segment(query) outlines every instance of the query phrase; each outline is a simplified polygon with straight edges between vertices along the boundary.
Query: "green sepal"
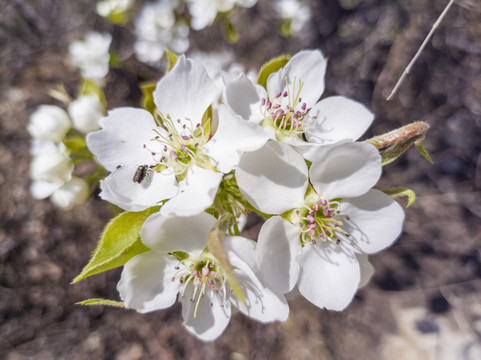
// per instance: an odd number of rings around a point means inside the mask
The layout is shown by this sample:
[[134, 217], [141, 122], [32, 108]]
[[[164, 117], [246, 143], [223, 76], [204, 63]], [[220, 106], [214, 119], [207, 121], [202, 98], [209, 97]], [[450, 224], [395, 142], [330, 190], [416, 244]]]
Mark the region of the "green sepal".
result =
[[423, 139], [424, 141], [424, 137], [415, 142], [416, 147], [423, 157], [427, 160], [432, 164], [433, 164], [433, 161], [427, 150], [423, 147], [422, 142]]
[[281, 22], [279, 29], [280, 33], [283, 37], [288, 37], [292, 35], [292, 21], [293, 20], [289, 19]]
[[112, 68], [121, 68], [122, 66], [122, 61], [120, 57], [117, 53], [112, 50], [110, 50], [109, 53], [110, 56], [109, 61], [109, 67]]
[[258, 76], [257, 83], [265, 88], [266, 88], [267, 80], [270, 74], [275, 72], [284, 67], [290, 59], [292, 57], [288, 54], [284, 54], [270, 60], [263, 65], [260, 70]]
[[165, 52], [167, 56], [168, 62], [165, 73], [166, 74], [173, 68], [176, 63], [178, 58], [177, 54], [174, 53], [166, 49]]
[[156, 105], [155, 105], [153, 97], [153, 93], [156, 87], [157, 83], [158, 82], [145, 82], [140, 85], [140, 88], [142, 92], [141, 105], [144, 109], [148, 111], [152, 114], [154, 114], [156, 109]]
[[106, 110], [107, 106], [107, 102], [104, 93], [102, 89], [97, 83], [90, 79], [84, 78], [82, 78], [82, 82], [79, 88], [78, 94], [81, 95], [93, 95], [97, 96], [104, 107]]
[[386, 194], [393, 198], [402, 197], [406, 197], [408, 198], [408, 202], [406, 206], [406, 208], [413, 204], [416, 198], [416, 196], [413, 190], [403, 187], [398, 187], [400, 188], [395, 188], [383, 190], [382, 191]]
[[122, 25], [126, 25], [129, 21], [129, 16], [127, 11], [118, 11], [116, 12], [112, 12], [108, 14], [107, 19], [110, 23], [115, 24]]
[[153, 207], [140, 212], [123, 212], [111, 220], [107, 225], [88, 264], [83, 268], [81, 272], [71, 283], [75, 283], [89, 276], [124, 265], [129, 260], [135, 256], [150, 250], [141, 241], [139, 233], [146, 218], [160, 209], [160, 207]]
[[86, 141], [84, 137], [76, 134], [71, 134], [73, 135], [67, 135], [65, 139], [62, 141], [66, 147], [69, 152], [78, 153], [87, 147]]
[[72, 100], [71, 99], [65, 88], [64, 84], [59, 84], [54, 88], [52, 88], [48, 90], [48, 95], [53, 98], [65, 104], [69, 104]]
[[239, 39], [239, 33], [233, 24], [227, 16], [225, 16], [223, 21], [222, 24], [222, 32], [224, 36], [228, 43], [233, 44], [237, 43]]
[[222, 218], [221, 218], [214, 229], [209, 233], [208, 240], [208, 247], [209, 251], [213, 254], [222, 267], [226, 275], [229, 284], [232, 290], [238, 299], [245, 305], [246, 305], [245, 295], [233, 273], [233, 266], [229, 263], [225, 249], [222, 243], [226, 232], [232, 225], [234, 221], [230, 215], [229, 215], [224, 222]]
[[92, 306], [93, 305], [104, 305], [116, 307], [125, 308], [125, 306], [123, 302], [99, 298], [91, 298], [93, 299], [89, 299], [79, 302], [75, 303], [78, 305]]

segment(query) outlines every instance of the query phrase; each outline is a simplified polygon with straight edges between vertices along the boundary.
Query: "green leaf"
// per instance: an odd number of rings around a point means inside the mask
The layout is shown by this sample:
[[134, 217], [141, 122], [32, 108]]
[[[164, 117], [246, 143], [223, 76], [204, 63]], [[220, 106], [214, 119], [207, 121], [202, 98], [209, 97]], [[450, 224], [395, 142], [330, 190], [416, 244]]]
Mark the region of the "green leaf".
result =
[[280, 34], [284, 37], [288, 37], [292, 35], [292, 20], [290, 19], [282, 21], [282, 22], [279, 29], [280, 30]]
[[125, 308], [125, 306], [123, 302], [116, 301], [112, 300], [97, 298], [91, 298], [93, 299], [89, 299], [79, 302], [75, 303], [78, 305], [84, 305], [88, 306], [97, 305], [104, 305], [118, 307]]
[[153, 93], [156, 87], [157, 83], [158, 82], [146, 82], [142, 84], [141, 83], [140, 88], [142, 92], [141, 106], [152, 114], [154, 114], [156, 107], [153, 97]]
[[165, 50], [166, 53], [168, 58], [168, 62], [166, 70], [165, 74], [166, 73], [168, 73], [173, 67], [176, 64], [178, 57], [176, 54], [168, 50]]
[[224, 21], [222, 23], [222, 30], [224, 37], [230, 44], [234, 44], [238, 42], [239, 38], [239, 33], [233, 24], [228, 18], [228, 16], [224, 17]]
[[107, 108], [107, 102], [104, 94], [102, 89], [97, 83], [90, 79], [84, 78], [82, 78], [82, 82], [79, 89], [79, 95], [93, 95], [97, 96], [102, 104], [103, 104], [104, 108]]
[[124, 265], [129, 260], [137, 255], [150, 250], [150, 249], [143, 244], [140, 239], [139, 233], [144, 222], [148, 216], [158, 211], [160, 207], [154, 207], [140, 212], [124, 212], [114, 218], [107, 224], [96, 248], [89, 262], [72, 282], [75, 283], [89, 276]]
[[258, 84], [266, 88], [267, 80], [270, 74], [277, 71], [285, 66], [292, 56], [285, 54], [274, 58], [267, 62], [261, 67], [257, 81]]
[[406, 197], [408, 198], [408, 202], [406, 206], [407, 207], [408, 207], [413, 204], [416, 198], [414, 191], [408, 188], [402, 187], [398, 187], [400, 188], [395, 188], [383, 190], [382, 191], [386, 194], [393, 198], [402, 197]]

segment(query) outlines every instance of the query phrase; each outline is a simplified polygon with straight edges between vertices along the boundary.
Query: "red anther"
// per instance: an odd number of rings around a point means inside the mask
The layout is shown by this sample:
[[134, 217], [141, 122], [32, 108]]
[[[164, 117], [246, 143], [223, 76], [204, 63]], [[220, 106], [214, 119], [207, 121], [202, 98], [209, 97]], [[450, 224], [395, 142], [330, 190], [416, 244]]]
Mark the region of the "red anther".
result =
[[261, 101], [262, 106], [264, 106], [266, 103], [266, 99], [264, 98], [262, 98]]
[[276, 96], [276, 98], [279, 98], [282, 94], [280, 91]]
[[287, 97], [288, 94], [286, 90], [283, 94], [284, 97]]

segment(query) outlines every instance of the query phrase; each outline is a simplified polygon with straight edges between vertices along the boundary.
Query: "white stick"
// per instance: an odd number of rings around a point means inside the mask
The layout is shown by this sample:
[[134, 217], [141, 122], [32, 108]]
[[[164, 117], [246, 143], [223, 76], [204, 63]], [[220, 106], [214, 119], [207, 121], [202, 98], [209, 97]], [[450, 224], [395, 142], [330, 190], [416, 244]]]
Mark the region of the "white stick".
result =
[[430, 31], [415, 55], [404, 71], [393, 89], [390, 94], [385, 100], [390, 101], [395, 94], [407, 75], [409, 74], [412, 67], [417, 60], [421, 53], [424, 49], [434, 33], [437, 28], [443, 19], [449, 9], [455, 0], [450, 0], [449, 2], [439, 17], [433, 25]]

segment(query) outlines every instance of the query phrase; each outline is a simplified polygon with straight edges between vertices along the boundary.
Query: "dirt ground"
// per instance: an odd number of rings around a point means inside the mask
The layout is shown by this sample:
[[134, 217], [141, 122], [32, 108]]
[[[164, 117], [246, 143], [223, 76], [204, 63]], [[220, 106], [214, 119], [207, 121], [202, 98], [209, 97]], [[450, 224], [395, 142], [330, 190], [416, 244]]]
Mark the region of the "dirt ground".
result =
[[[93, 14], [93, 1], [21, 0], [0, 0], [0, 359], [10, 359], [319, 359], [481, 359], [481, 44], [481, 4], [475, 0], [459, 0], [452, 8], [394, 99], [388, 103], [385, 98], [447, 2], [443, 0], [381, 1], [371, 0], [313, 1], [314, 17], [309, 27], [299, 39], [279, 37], [265, 0], [235, 20], [241, 33], [241, 41], [232, 47], [221, 39], [218, 26], [191, 36], [192, 46], [202, 50], [231, 49], [246, 66], [257, 67], [270, 57], [307, 48], [320, 48], [329, 59], [325, 95], [341, 94], [363, 102], [376, 113], [376, 121], [365, 138], [419, 120], [426, 121], [432, 126], [424, 143], [435, 163], [431, 165], [412, 149], [399, 160], [385, 168], [379, 188], [406, 186], [414, 190], [419, 198], [406, 212], [405, 231], [394, 246], [370, 258], [377, 271], [366, 287], [360, 290], [349, 308], [341, 313], [321, 310], [302, 299], [293, 300], [288, 322], [263, 325], [236, 314], [223, 335], [216, 342], [204, 344], [188, 334], [181, 326], [180, 306], [144, 315], [116, 308], [79, 306], [74, 303], [92, 297], [118, 298], [116, 286], [121, 270], [113, 270], [70, 285], [71, 281], [87, 262], [103, 226], [112, 215], [107, 204], [96, 198], [90, 199], [85, 206], [69, 212], [58, 211], [49, 201], [35, 201], [29, 194], [29, 137], [26, 128], [29, 116], [40, 103], [56, 103], [48, 97], [47, 90], [61, 82], [73, 93], [80, 76], [66, 60], [68, 42], [81, 36], [87, 29], [108, 30], [121, 40], [112, 46], [126, 59], [124, 70], [114, 69], [108, 75], [106, 89], [109, 107], [137, 105], [140, 96], [135, 82], [160, 76], [156, 71], [129, 58], [132, 49], [126, 46], [132, 38], [128, 31], [108, 24]], [[261, 224], [251, 221], [247, 235], [254, 239]]]

